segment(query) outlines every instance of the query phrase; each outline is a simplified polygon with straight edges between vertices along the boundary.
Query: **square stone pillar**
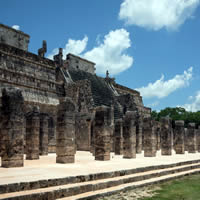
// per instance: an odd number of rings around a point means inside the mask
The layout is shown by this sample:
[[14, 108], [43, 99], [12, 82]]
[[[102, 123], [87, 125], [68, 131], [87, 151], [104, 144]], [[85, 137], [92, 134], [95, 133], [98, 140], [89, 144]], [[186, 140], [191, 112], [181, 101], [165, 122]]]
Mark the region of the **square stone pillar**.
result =
[[144, 118], [143, 124], [144, 138], [144, 157], [155, 157], [156, 155], [156, 141], [155, 128], [152, 120], [149, 116], [149, 118]]
[[185, 134], [184, 121], [182, 120], [178, 120], [176, 121], [175, 122], [174, 137], [174, 149], [177, 155], [178, 154], [183, 154], [185, 153], [184, 144], [184, 138]]
[[58, 105], [57, 122], [57, 127], [56, 146], [56, 163], [74, 163], [75, 159], [75, 106], [71, 99], [66, 97], [61, 99], [60, 100], [60, 104]]
[[195, 123], [189, 123], [188, 126], [187, 134], [188, 148], [188, 153], [196, 153], [197, 148], [196, 147], [196, 134], [195, 127]]
[[118, 155], [123, 155], [123, 123], [122, 119], [120, 119], [116, 121], [115, 124], [115, 154]]
[[184, 145], [185, 151], [188, 151], [188, 141], [187, 137], [188, 129], [186, 128], [184, 128]]
[[41, 113], [40, 116], [40, 136], [39, 145], [40, 143], [39, 147], [40, 145], [39, 151], [40, 149], [40, 155], [48, 155], [48, 129], [49, 131], [48, 124], [48, 115], [44, 113]]
[[127, 111], [124, 119], [123, 128], [123, 136], [124, 140], [123, 147], [123, 158], [136, 158], [136, 128], [135, 119], [136, 113], [133, 111]]
[[2, 155], [1, 161], [2, 163], [2, 167], [10, 168], [11, 167], [23, 167], [24, 163], [24, 114], [23, 112], [24, 100], [20, 89], [14, 88], [7, 88], [2, 90], [2, 111], [1, 113], [2, 117], [0, 133], [0, 136], [2, 144], [1, 143]]
[[160, 150], [161, 148], [161, 127], [160, 122], [156, 121], [154, 121], [154, 128], [156, 140], [156, 150]]
[[197, 151], [200, 152], [200, 127], [199, 125], [197, 130], [196, 128], [196, 141], [197, 147]]
[[94, 151], [95, 156], [95, 160], [103, 161], [110, 160], [111, 143], [110, 142], [111, 131], [113, 130], [111, 126], [110, 128], [109, 117], [109, 113], [110, 111], [108, 107], [104, 106], [99, 106], [101, 107], [96, 108], [95, 121], [94, 128], [95, 144], [95, 153]]
[[170, 118], [168, 117], [164, 117], [162, 118], [161, 119], [161, 155], [172, 155], [172, 122]]
[[136, 130], [136, 153], [142, 153], [142, 137], [143, 127], [143, 123], [142, 119], [138, 119], [137, 121]]
[[40, 125], [39, 108], [35, 107], [33, 110], [33, 112], [28, 113], [26, 116], [26, 159], [29, 160], [39, 159], [39, 141]]

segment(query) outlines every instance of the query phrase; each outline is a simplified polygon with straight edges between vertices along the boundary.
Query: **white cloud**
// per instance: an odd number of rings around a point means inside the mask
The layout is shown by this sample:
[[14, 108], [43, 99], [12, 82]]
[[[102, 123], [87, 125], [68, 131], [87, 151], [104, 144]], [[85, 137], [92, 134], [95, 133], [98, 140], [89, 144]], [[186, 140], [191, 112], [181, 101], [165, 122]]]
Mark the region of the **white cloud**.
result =
[[13, 25], [12, 28], [18, 30], [20, 30], [20, 26], [18, 25]]
[[200, 91], [197, 91], [195, 96], [189, 99], [192, 99], [192, 102], [187, 104], [181, 105], [183, 106], [179, 106], [177, 107], [182, 107], [186, 109], [188, 111], [190, 111], [195, 112], [200, 110]]
[[155, 101], [147, 105], [147, 107], [155, 107], [159, 105], [159, 101]]
[[173, 78], [169, 80], [165, 81], [164, 79], [164, 75], [161, 76], [161, 78], [153, 83], [149, 83], [146, 87], [142, 87], [137, 89], [136, 90], [140, 91], [141, 95], [145, 98], [151, 98], [156, 97], [160, 99], [161, 98], [163, 98], [167, 96], [178, 89], [181, 88], [185, 87], [189, 85], [189, 81], [191, 80], [193, 75], [192, 72], [193, 68], [191, 67], [186, 71], [184, 71], [184, 73], [180, 75], [177, 75]]
[[113, 75], [117, 74], [129, 68], [133, 63], [133, 58], [125, 53], [125, 52], [131, 45], [131, 41], [129, 37], [129, 32], [128, 32], [124, 29], [118, 29], [114, 31], [110, 31], [107, 35], [104, 36], [104, 40], [98, 44], [98, 46], [87, 52], [83, 55], [83, 57], [96, 63], [96, 72], [100, 74], [105, 74], [107, 69], [112, 75]]
[[[129, 32], [128, 32], [124, 29], [116, 29], [118, 30], [111, 31], [106, 35], [104, 37], [103, 41], [100, 41], [100, 36], [97, 36], [97, 46], [88, 51], [84, 53], [83, 52], [86, 48], [88, 40], [88, 38], [84, 36], [83, 40], [75, 40], [69, 39], [68, 42], [63, 50], [64, 60], [67, 53], [72, 53], [94, 62], [96, 63], [96, 72], [100, 74], [104, 74], [105, 75], [107, 69], [111, 75], [114, 75], [119, 73], [129, 68], [133, 63], [133, 58], [125, 53], [125, 52], [131, 45], [131, 41], [129, 36]], [[48, 58], [53, 59], [53, 55], [57, 54], [58, 52], [58, 48], [57, 48], [52, 51], [52, 53], [48, 55]]]
[[[88, 40], [88, 37], [86, 36], [81, 40], [77, 40], [69, 39], [67, 43], [63, 49], [63, 56], [65, 60], [67, 54], [70, 53], [77, 55], [81, 54], [86, 48]], [[53, 56], [57, 54], [58, 54], [58, 48], [55, 48], [48, 56], [49, 59], [53, 59]]]
[[121, 20], [125, 20], [126, 23], [130, 25], [136, 25], [145, 28], [154, 30], [158, 30], [162, 28], [171, 29], [171, 30], [176, 29], [181, 25], [188, 19], [191, 18], [195, 10], [198, 6], [200, 4], [200, 0], [124, 0], [120, 8], [119, 17]]

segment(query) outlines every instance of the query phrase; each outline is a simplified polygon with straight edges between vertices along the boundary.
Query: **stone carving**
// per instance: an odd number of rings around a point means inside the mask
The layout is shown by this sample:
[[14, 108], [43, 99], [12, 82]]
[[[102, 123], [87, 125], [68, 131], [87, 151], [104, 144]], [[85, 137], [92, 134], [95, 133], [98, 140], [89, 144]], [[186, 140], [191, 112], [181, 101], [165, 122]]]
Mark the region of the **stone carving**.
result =
[[123, 147], [123, 158], [136, 158], [136, 126], [135, 122], [136, 116], [136, 112], [132, 111], [127, 111], [124, 119], [123, 130], [123, 136], [124, 140]]
[[42, 47], [43, 48], [38, 49], [38, 56], [42, 58], [44, 58], [45, 54], [47, 51], [47, 44], [45, 40], [43, 40]]
[[24, 121], [24, 111], [23, 113], [24, 105], [24, 100], [21, 92], [22, 91], [17, 88], [4, 88], [2, 91], [2, 111], [1, 113], [2, 117], [0, 133], [0, 137], [2, 142], [1, 146], [2, 152], [2, 167], [22, 167], [24, 164], [24, 147], [23, 143], [24, 139], [23, 129]]
[[39, 159], [39, 142], [40, 126], [39, 109], [38, 107], [34, 107], [32, 112], [27, 113], [26, 118], [26, 159], [29, 160]]
[[59, 48], [59, 53], [53, 57], [54, 59], [54, 60], [58, 66], [58, 67], [62, 67], [63, 65], [63, 49], [61, 48]]
[[111, 150], [110, 141], [110, 137], [112, 129], [111, 128], [109, 122], [109, 114], [110, 110], [109, 108], [105, 106], [100, 106], [102, 107], [97, 107], [95, 117], [94, 131], [95, 141], [95, 145], [94, 143], [95, 149], [95, 160], [103, 161], [108, 160], [110, 160], [110, 148]]
[[188, 126], [187, 134], [188, 148], [188, 153], [195, 153], [196, 151], [196, 134], [195, 127], [195, 123], [189, 123]]
[[161, 154], [164, 155], [171, 155], [172, 153], [172, 125], [171, 125], [172, 123], [171, 119], [168, 117], [164, 117], [162, 118], [161, 119]]
[[67, 97], [65, 97], [60, 99], [60, 104], [58, 105], [57, 122], [57, 129], [56, 148], [56, 156], [57, 154], [56, 161], [58, 163], [74, 163], [75, 159], [75, 106], [71, 99]]
[[150, 117], [148, 118], [144, 118], [144, 123], [143, 121], [144, 125], [143, 127], [144, 135], [144, 157], [155, 157], [156, 155], [156, 142], [155, 127], [151, 118]]
[[184, 131], [185, 133], [184, 125], [184, 121], [180, 120], [176, 120], [178, 121], [175, 121], [174, 138], [174, 149], [177, 155], [178, 154], [183, 154], [185, 153], [184, 144], [184, 138], [185, 134]]

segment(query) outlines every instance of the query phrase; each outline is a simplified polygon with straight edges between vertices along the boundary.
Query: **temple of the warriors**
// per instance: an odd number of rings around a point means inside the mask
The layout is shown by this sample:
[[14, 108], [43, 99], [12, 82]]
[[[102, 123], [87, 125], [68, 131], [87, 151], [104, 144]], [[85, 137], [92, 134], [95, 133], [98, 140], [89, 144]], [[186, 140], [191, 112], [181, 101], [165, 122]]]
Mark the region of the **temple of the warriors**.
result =
[[109, 76], [109, 71], [105, 72], [105, 77], [98, 76], [95, 72], [95, 63], [69, 53], [65, 58], [60, 47], [58, 54], [51, 60], [45, 57], [47, 50], [47, 41], [42, 41], [37, 55], [28, 51], [28, 47], [30, 36], [27, 34], [4, 25], [0, 23], [0, 147], [1, 167], [22, 167], [24, 164], [24, 159], [31, 160], [40, 159], [40, 156], [50, 153], [56, 153], [56, 163], [72, 163], [76, 162], [76, 151], [90, 151], [96, 160], [106, 161], [112, 159], [109, 152], [113, 152], [117, 155], [123, 155], [124, 159], [132, 159], [136, 158], [138, 153], [144, 152], [144, 157], [155, 157], [158, 150], [161, 150], [161, 155], [171, 155], [172, 149], [178, 154], [184, 154], [186, 150], [190, 153], [200, 152], [200, 128], [196, 129], [195, 123], [190, 123], [186, 129], [184, 126], [184, 121], [175, 121], [173, 124], [171, 119], [167, 117], [158, 122], [151, 119], [151, 109], [144, 106], [139, 92], [121, 85]]

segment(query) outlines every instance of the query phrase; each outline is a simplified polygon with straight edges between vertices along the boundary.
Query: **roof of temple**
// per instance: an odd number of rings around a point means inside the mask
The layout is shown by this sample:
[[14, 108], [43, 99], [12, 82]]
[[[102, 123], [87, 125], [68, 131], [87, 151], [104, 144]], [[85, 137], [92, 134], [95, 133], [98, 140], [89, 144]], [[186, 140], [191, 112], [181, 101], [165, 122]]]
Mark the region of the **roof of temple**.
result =
[[114, 102], [114, 115], [115, 119], [121, 118], [122, 116], [121, 110], [120, 109], [120, 105], [116, 102], [114, 100], [114, 93], [110, 88], [106, 82], [105, 79], [87, 72], [80, 70], [69, 70], [69, 72], [73, 81], [85, 80], [86, 79], [90, 81], [91, 83], [92, 97], [93, 95], [94, 104], [95, 108], [97, 106], [105, 105], [110, 107]]

